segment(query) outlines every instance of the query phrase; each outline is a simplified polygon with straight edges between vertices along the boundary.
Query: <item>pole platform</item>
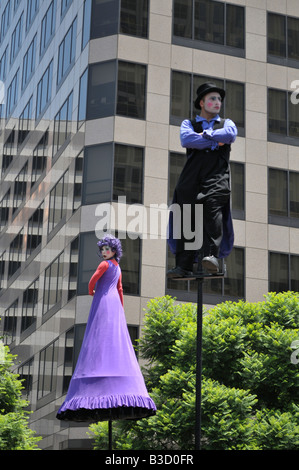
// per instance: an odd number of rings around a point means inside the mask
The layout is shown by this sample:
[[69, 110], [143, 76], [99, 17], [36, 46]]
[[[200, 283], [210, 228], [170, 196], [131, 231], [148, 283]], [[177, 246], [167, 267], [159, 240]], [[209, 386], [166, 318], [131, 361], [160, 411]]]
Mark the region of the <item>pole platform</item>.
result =
[[221, 268], [219, 272], [213, 272], [199, 271], [188, 275], [175, 277], [171, 277], [168, 279], [176, 281], [183, 280], [193, 280], [217, 278], [224, 278], [226, 275], [226, 266], [224, 262], [222, 260], [222, 263]]

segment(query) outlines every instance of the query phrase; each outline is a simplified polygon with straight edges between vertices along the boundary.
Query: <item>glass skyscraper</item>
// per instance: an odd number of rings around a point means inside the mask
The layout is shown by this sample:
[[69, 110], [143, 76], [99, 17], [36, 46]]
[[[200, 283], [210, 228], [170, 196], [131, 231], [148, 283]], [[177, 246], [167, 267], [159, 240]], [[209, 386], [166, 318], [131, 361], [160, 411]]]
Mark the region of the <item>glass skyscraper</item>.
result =
[[149, 299], [167, 294], [175, 296], [180, 301], [196, 301], [196, 283], [167, 281], [165, 274], [174, 261], [165, 238], [166, 207], [170, 205], [174, 187], [186, 157], [178, 139], [181, 120], [194, 116], [193, 104], [198, 85], [211, 79], [227, 90], [223, 113], [238, 125], [238, 137], [231, 152], [232, 204], [235, 232], [235, 246], [227, 261], [227, 277], [204, 282], [204, 303], [209, 306], [227, 300], [261, 301], [268, 291], [299, 290], [299, 109], [298, 105], [299, 17], [297, 1], [273, 2], [272, 10], [260, 2], [195, 0], [2, 0], [0, 6], [0, 295], [1, 319], [0, 330], [3, 340], [18, 357], [17, 371], [24, 380], [24, 396], [30, 401], [30, 425], [43, 439], [39, 445], [44, 449], [83, 449], [92, 446], [83, 424], [65, 424], [55, 418], [58, 407], [63, 402], [79, 351], [91, 303], [87, 288], [89, 280], [99, 262], [96, 243], [104, 229], [122, 238], [124, 255], [121, 261], [127, 322], [133, 342], [141, 333], [144, 310]]

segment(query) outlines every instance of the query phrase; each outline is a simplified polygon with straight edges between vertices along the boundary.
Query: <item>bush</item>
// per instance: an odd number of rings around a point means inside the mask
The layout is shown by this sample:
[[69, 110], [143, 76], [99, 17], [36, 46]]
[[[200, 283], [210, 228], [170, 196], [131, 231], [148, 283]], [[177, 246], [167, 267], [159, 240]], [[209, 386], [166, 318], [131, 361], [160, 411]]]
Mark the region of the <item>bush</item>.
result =
[[37, 450], [37, 443], [42, 438], [35, 436], [35, 432], [28, 428], [28, 423], [29, 413], [24, 408], [28, 406], [28, 402], [22, 399], [21, 391], [23, 387], [18, 375], [11, 372], [14, 360], [16, 356], [12, 356], [9, 352], [8, 347], [0, 343], [1, 352], [0, 369], [0, 450]]

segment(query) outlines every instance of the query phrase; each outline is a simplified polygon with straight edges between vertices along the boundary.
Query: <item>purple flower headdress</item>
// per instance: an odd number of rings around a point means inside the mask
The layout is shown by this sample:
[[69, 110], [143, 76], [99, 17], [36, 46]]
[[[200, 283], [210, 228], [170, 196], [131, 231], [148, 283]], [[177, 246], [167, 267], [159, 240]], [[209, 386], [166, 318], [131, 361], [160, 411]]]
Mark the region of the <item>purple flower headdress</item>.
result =
[[122, 255], [122, 246], [120, 240], [113, 236], [109, 234], [99, 241], [97, 244], [97, 246], [98, 244], [100, 251], [103, 246], [109, 246], [115, 253], [115, 259], [119, 264], [120, 259]]

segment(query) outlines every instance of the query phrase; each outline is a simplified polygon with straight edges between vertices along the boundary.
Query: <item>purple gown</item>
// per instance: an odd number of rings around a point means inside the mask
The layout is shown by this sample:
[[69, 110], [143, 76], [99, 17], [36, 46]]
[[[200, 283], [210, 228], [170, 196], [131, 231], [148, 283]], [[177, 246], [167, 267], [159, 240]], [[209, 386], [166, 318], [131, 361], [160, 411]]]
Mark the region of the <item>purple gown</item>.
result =
[[121, 273], [119, 265], [109, 261], [108, 268], [97, 282], [82, 345], [75, 370], [71, 380], [65, 401], [58, 411], [57, 418], [61, 420], [82, 421], [88, 421], [92, 422], [121, 419], [137, 419], [156, 414], [156, 405], [148, 394], [144, 381], [129, 334], [123, 308], [117, 286]]

